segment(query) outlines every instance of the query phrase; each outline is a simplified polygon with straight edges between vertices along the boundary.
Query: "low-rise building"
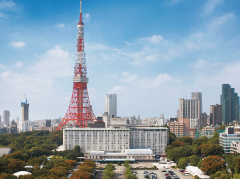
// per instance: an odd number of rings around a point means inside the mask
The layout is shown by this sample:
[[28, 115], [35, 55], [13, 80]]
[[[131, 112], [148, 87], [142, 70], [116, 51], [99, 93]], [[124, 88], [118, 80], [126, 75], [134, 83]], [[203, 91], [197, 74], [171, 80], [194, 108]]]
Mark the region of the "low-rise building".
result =
[[230, 146], [230, 153], [240, 153], [240, 142], [236, 141], [232, 141], [231, 145]]
[[211, 138], [213, 135], [215, 131], [215, 128], [211, 126], [205, 126], [207, 127], [203, 127], [201, 131], [201, 136], [208, 136], [206, 137]]
[[238, 142], [240, 141], [240, 133], [234, 133], [234, 127], [226, 127], [225, 132], [220, 134], [219, 139], [219, 145], [223, 147], [224, 153], [227, 154], [231, 153], [231, 145], [233, 141]]
[[128, 149], [123, 153], [109, 153], [105, 151], [91, 151], [90, 153], [86, 154], [85, 155], [85, 159], [90, 160], [92, 160], [102, 162], [114, 162], [121, 161], [123, 162], [128, 160], [131, 161], [154, 161], [155, 159], [155, 155], [152, 151], [151, 149]]

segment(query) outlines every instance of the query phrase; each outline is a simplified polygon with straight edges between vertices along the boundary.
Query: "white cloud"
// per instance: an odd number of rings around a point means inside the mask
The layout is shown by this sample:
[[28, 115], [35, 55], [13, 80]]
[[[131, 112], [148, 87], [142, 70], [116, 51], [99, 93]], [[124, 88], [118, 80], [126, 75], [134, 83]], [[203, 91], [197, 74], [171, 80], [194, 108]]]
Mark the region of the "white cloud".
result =
[[39, 75], [49, 77], [47, 76], [56, 77], [62, 77], [72, 75], [73, 68], [72, 70], [73, 65], [73, 61], [70, 60], [69, 53], [61, 49], [60, 46], [55, 46], [54, 48], [46, 52], [44, 55], [40, 56], [39, 61], [33, 66], [29, 67], [29, 69], [32, 73], [36, 73]]
[[147, 88], [154, 88], [164, 83], [171, 82], [169, 81], [173, 80], [173, 76], [172, 78], [169, 74], [164, 73], [166, 74], [159, 74], [157, 77], [153, 78], [146, 78], [142, 80], [140, 86]]
[[116, 86], [114, 87], [110, 90], [107, 92], [110, 94], [123, 94], [127, 92], [127, 87], [123, 86]]
[[204, 69], [209, 68], [218, 67], [223, 64], [220, 62], [211, 62], [201, 59], [199, 59], [194, 63], [189, 64], [187, 65], [196, 69], [201, 68], [206, 68]]
[[1, 64], [0, 65], [0, 69], [5, 69], [7, 67], [5, 65]]
[[[146, 37], [140, 38], [133, 42], [127, 42], [125, 47], [118, 49], [105, 46], [101, 44], [88, 44], [85, 49], [88, 51], [89, 49], [88, 57], [92, 62], [97, 63], [103, 62], [108, 64], [113, 63], [121, 62], [130, 64], [134, 66], [141, 66], [148, 63], [153, 63], [165, 60], [179, 59], [184, 57], [194, 52], [211, 49], [215, 47], [216, 39], [211, 39], [208, 35], [209, 31], [203, 32], [199, 31], [191, 34], [189, 36], [183, 39], [177, 43], [173, 42], [174, 41], [164, 39], [161, 35], [154, 35], [150, 37]], [[97, 58], [99, 60], [93, 60]]]
[[231, 21], [237, 18], [233, 13], [228, 13], [226, 14], [225, 14], [219, 17], [215, 18], [209, 26], [210, 29], [216, 29], [222, 26], [223, 25], [225, 25]]
[[151, 41], [149, 42], [154, 43], [156, 44], [160, 42], [162, 39], [163, 41], [163, 37], [160, 35], [152, 35], [154, 36], [143, 38], [143, 40]]
[[16, 65], [18, 67], [22, 67], [23, 66], [23, 62], [16, 62], [15, 66]]
[[122, 79], [121, 78], [121, 82], [127, 83], [132, 82], [137, 80], [138, 76], [136, 75], [133, 75], [126, 77]]
[[18, 42], [13, 41], [9, 43], [11, 44], [10, 45], [16, 48], [23, 48], [25, 45], [25, 43], [20, 41]]
[[58, 28], [61, 29], [65, 27], [65, 25], [61, 23], [54, 26]]
[[122, 75], [125, 76], [129, 76], [131, 74], [127, 72], [122, 72]]
[[213, 12], [217, 6], [223, 4], [224, 0], [208, 0], [206, 5], [204, 5], [203, 10], [204, 15], [207, 15]]
[[13, 12], [17, 12], [17, 9], [19, 9], [19, 7], [17, 7], [15, 3], [11, 0], [10, 1], [2, 0], [0, 3], [0, 17], [4, 18], [8, 18], [7, 14], [5, 14], [9, 11]]
[[[0, 98], [2, 102], [6, 104], [14, 116], [16, 115], [20, 116], [21, 113], [19, 103], [24, 99], [23, 94], [27, 95], [31, 106], [30, 117], [37, 118], [39, 116], [43, 117], [43, 113], [51, 115], [50, 118], [58, 117], [64, 115], [62, 111], [67, 109], [71, 97], [68, 92], [64, 91], [65, 86], [64, 81], [66, 77], [69, 77], [69, 82], [68, 86], [72, 85], [71, 79], [73, 72], [74, 61], [70, 59], [68, 52], [64, 51], [58, 46], [57, 46], [42, 55], [31, 65], [25, 64], [26, 70], [22, 72], [16, 72], [9, 70], [5, 71], [0, 74], [0, 85], [5, 87], [0, 91]], [[64, 99], [68, 97], [67, 105]], [[59, 109], [54, 109], [56, 103]], [[16, 64], [21, 65], [21, 62], [17, 62]], [[61, 77], [61, 82], [57, 81]]]
[[88, 21], [88, 19], [89, 21], [91, 17], [89, 13], [85, 13], [87, 14], [84, 14], [84, 20]]

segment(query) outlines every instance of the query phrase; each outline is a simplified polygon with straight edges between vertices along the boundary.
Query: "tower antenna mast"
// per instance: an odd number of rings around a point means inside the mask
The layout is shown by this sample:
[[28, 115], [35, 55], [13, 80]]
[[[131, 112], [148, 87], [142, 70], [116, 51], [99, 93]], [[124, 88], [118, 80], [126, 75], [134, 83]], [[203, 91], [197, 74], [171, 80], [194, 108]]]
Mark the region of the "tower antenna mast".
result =
[[76, 61], [74, 69], [73, 88], [72, 96], [68, 110], [63, 119], [60, 123], [56, 130], [59, 130], [64, 126], [87, 127], [89, 123], [96, 120], [96, 118], [92, 110], [92, 105], [91, 107], [88, 94], [87, 85], [88, 81], [87, 74], [86, 60], [84, 50], [84, 24], [82, 18], [82, 0], [80, 0], [80, 16], [79, 21], [77, 27], [78, 29], [77, 40]]

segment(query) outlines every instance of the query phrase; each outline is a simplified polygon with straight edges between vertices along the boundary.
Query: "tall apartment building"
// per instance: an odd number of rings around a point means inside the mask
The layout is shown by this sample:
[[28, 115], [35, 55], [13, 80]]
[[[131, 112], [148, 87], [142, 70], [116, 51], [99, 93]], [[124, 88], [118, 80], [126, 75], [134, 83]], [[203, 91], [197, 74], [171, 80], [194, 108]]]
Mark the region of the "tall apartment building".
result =
[[207, 116], [206, 112], [202, 113], [200, 115], [200, 127], [206, 127], [207, 126], [207, 122], [208, 114]]
[[210, 115], [209, 113], [210, 117], [209, 115], [210, 119], [210, 125], [214, 125], [213, 126], [217, 125], [221, 125], [222, 123], [222, 105], [215, 104], [217, 105], [210, 105]]
[[29, 103], [27, 103], [27, 98], [25, 102], [21, 102], [22, 113], [22, 117], [20, 122], [19, 120], [19, 131], [20, 133], [23, 132], [29, 131], [30, 129], [29, 113]]
[[202, 112], [202, 93], [196, 92], [195, 92], [191, 94], [191, 99], [188, 99], [180, 98], [179, 103], [179, 110], [178, 114], [179, 118], [199, 119], [200, 119], [200, 115]]
[[117, 117], [117, 95], [115, 94], [106, 94], [105, 97], [105, 112], [108, 112], [109, 115], [113, 117]]
[[24, 121], [28, 121], [29, 119], [29, 102], [28, 104], [26, 99], [26, 102], [21, 102], [22, 113], [22, 117], [21, 120]]
[[179, 119], [174, 119], [170, 120], [169, 124], [170, 130], [170, 131], [176, 135], [176, 137], [179, 137], [190, 136], [190, 130], [189, 132], [190, 126], [190, 119], [188, 118], [177, 118]]
[[239, 119], [239, 98], [237, 93], [235, 93], [235, 89], [233, 88], [228, 84], [222, 84], [222, 94], [220, 97], [220, 99], [222, 107], [222, 119], [223, 123], [229, 124], [229, 123], [234, 121], [234, 120], [238, 121]]
[[4, 125], [7, 125], [7, 127], [10, 123], [10, 111], [8, 110], [4, 110], [3, 113], [3, 121]]

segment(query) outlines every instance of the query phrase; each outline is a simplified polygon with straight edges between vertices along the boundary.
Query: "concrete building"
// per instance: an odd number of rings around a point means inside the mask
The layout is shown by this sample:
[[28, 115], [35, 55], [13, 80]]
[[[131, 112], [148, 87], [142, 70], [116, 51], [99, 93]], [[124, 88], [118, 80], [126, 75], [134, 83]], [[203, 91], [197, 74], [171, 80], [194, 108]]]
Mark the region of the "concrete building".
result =
[[111, 127], [113, 128], [67, 128], [63, 130], [63, 143], [65, 150], [68, 149], [72, 149], [77, 145], [81, 146], [81, 151], [84, 153], [88, 153], [92, 151], [103, 151], [114, 153], [124, 153], [126, 149], [129, 149], [129, 139], [130, 129], [124, 128], [117, 128]]
[[11, 126], [10, 130], [12, 131], [9, 133], [18, 133], [17, 123], [13, 120], [11, 122], [10, 128]]
[[105, 127], [108, 128], [111, 126], [111, 122], [112, 116], [107, 113], [109, 112], [104, 112], [104, 114], [99, 114], [97, 117], [97, 119], [104, 122], [105, 123]]
[[222, 105], [215, 104], [217, 105], [210, 105], [210, 115], [209, 113], [210, 117], [209, 115], [210, 119], [210, 125], [214, 125], [213, 126], [217, 125], [221, 125], [222, 123]]
[[222, 94], [220, 97], [222, 108], [222, 119], [223, 123], [229, 124], [231, 122], [240, 120], [239, 119], [239, 100], [238, 93], [235, 93], [235, 89], [233, 88], [228, 84], [222, 84]]
[[19, 133], [28, 131], [32, 131], [31, 130], [30, 122], [28, 121], [19, 121]]
[[123, 153], [108, 153], [105, 151], [92, 151], [88, 154], [85, 154], [85, 159], [92, 160], [100, 162], [114, 162], [121, 161], [123, 162], [128, 160], [129, 161], [144, 161], [146, 162], [155, 161], [155, 155], [152, 151], [151, 149], [128, 149]]
[[106, 94], [105, 97], [105, 112], [106, 112], [112, 117], [117, 117], [117, 95], [115, 94]]
[[167, 146], [168, 142], [168, 129], [164, 127], [130, 127], [130, 148], [133, 149], [140, 149], [149, 148], [157, 155], [165, 155], [165, 147]]
[[190, 128], [194, 128], [198, 130], [200, 129], [200, 119], [196, 118], [198, 119], [190, 119]]
[[4, 125], [5, 125], [9, 126], [10, 120], [10, 111], [8, 110], [4, 110], [3, 113], [3, 121]]
[[[202, 93], [196, 92], [193, 93], [191, 93], [191, 99], [188, 99], [180, 98], [179, 103], [179, 109], [178, 113], [179, 118], [200, 119], [202, 111]], [[200, 126], [196, 127], [199, 128], [199, 127]]]
[[21, 102], [22, 113], [22, 117], [21, 120], [24, 121], [28, 121], [29, 119], [29, 104], [27, 103], [27, 99], [26, 102]]
[[46, 127], [51, 127], [51, 119], [47, 120], [46, 121]]
[[190, 130], [189, 132], [190, 126], [190, 119], [188, 118], [178, 118], [180, 119], [172, 120], [170, 119], [169, 125], [170, 129], [170, 131], [176, 135], [176, 137], [179, 137], [190, 136]]
[[[111, 127], [107, 128], [67, 128], [63, 130], [63, 145], [65, 150], [74, 148], [74, 146], [79, 145], [81, 148], [82, 152], [86, 154], [87, 158], [90, 159], [95, 156], [102, 157], [106, 159], [106, 156], [112, 157], [116, 156], [124, 158], [129, 153], [129, 149], [133, 149], [137, 151], [135, 148], [139, 148], [139, 159], [147, 159], [152, 160], [152, 157], [156, 155], [165, 155], [165, 148], [168, 143], [168, 129], [164, 127], [131, 127], [127, 128], [126, 122], [126, 118], [111, 118]], [[153, 151], [149, 153], [150, 158], [145, 158], [140, 155], [145, 155], [146, 149], [149, 148]], [[129, 158], [134, 160], [134, 157]], [[92, 151], [96, 151], [94, 152], [91, 154]], [[137, 155], [136, 152], [134, 155]], [[129, 159], [128, 157], [125, 159]], [[136, 156], [135, 159], [138, 157]]]
[[141, 120], [139, 115], [136, 119], [136, 116], [132, 115], [133, 116], [126, 117], [127, 121], [127, 124], [134, 125], [141, 125], [142, 124], [142, 120]]
[[240, 134], [238, 133], [234, 133], [234, 127], [226, 127], [224, 133], [220, 133], [219, 140], [219, 145], [223, 147], [224, 153], [227, 154], [231, 153], [231, 145], [232, 141], [239, 142], [240, 142]]
[[240, 153], [240, 142], [236, 141], [232, 141], [231, 145], [230, 146], [230, 153]]
[[20, 122], [19, 120], [19, 133], [29, 131], [31, 131], [31, 128], [29, 118], [29, 104], [27, 102], [27, 98], [25, 102], [21, 102], [22, 113], [22, 117]]
[[206, 137], [211, 138], [213, 135], [215, 131], [215, 128], [210, 126], [205, 126], [207, 127], [203, 127], [201, 131], [201, 136], [208, 136]]
[[206, 112], [202, 113], [200, 115], [200, 128], [203, 127], [207, 126], [207, 122], [208, 116], [206, 113]]

